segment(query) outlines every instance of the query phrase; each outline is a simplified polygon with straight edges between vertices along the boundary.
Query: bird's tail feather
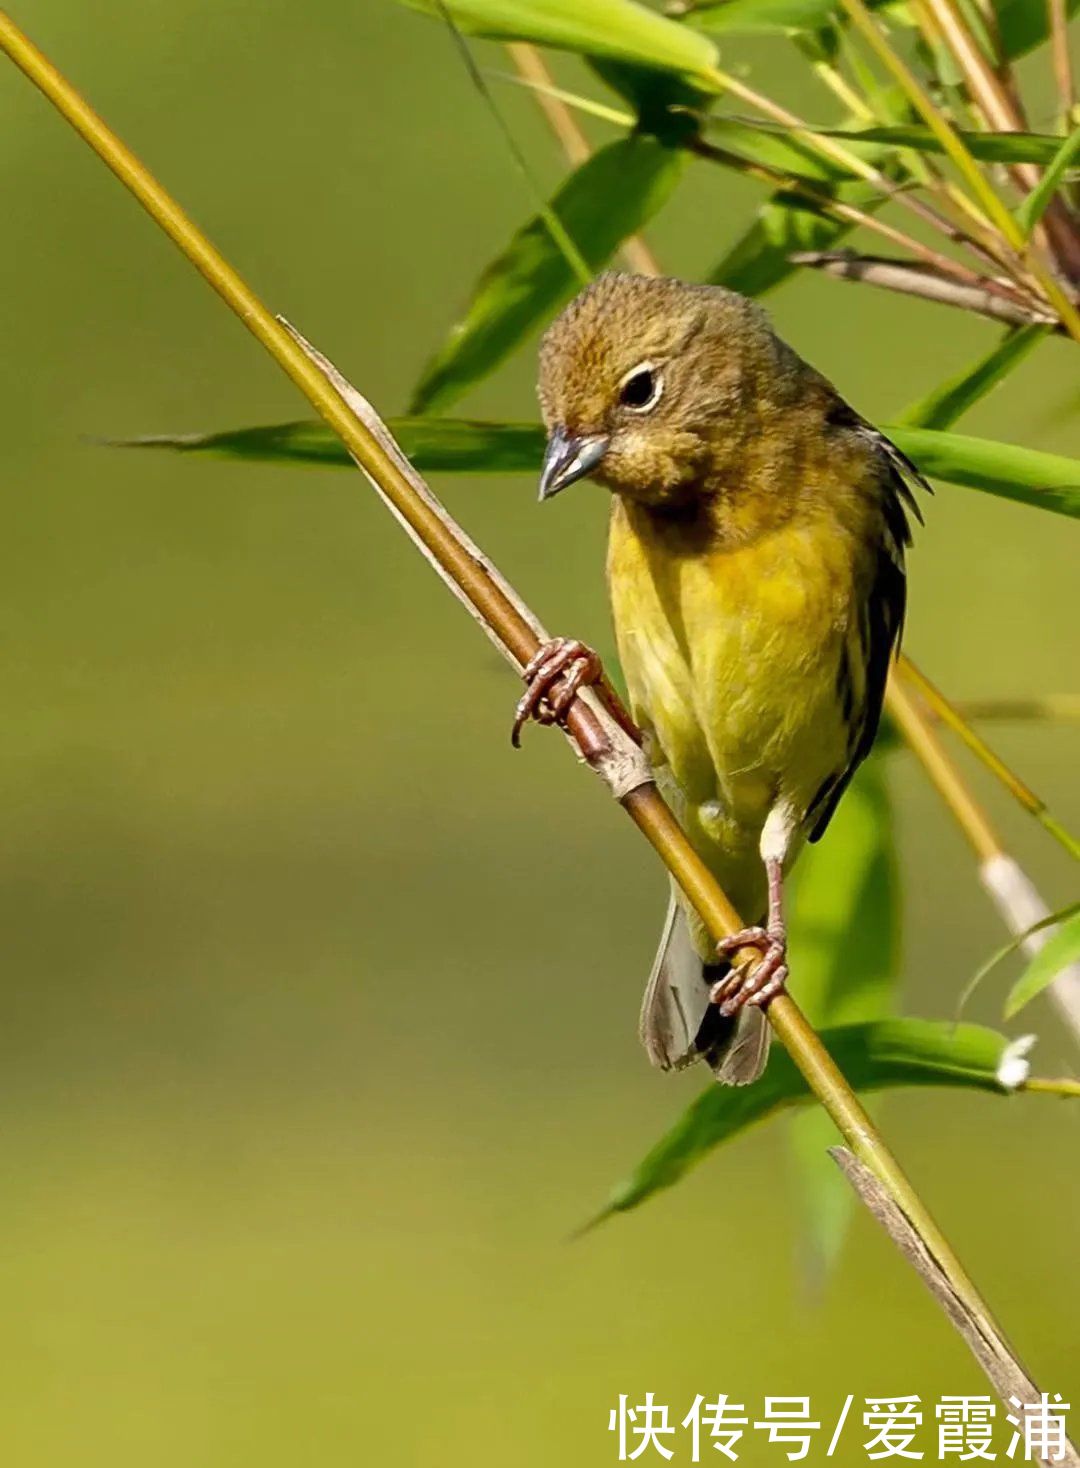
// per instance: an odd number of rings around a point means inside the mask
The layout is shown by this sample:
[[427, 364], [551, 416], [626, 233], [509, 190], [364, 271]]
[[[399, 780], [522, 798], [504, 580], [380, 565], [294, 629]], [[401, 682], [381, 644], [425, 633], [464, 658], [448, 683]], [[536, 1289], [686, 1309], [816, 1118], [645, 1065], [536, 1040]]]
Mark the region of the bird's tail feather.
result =
[[703, 1058], [721, 1084], [744, 1085], [756, 1079], [765, 1067], [769, 1046], [769, 1026], [760, 1008], [746, 1005], [735, 1018], [725, 1018], [709, 1000], [710, 989], [723, 976], [726, 964], [706, 964], [696, 951], [684, 911], [673, 894], [668, 909], [659, 947], [644, 997], [639, 1027], [640, 1037], [652, 1063], [662, 1069], [681, 1069]]

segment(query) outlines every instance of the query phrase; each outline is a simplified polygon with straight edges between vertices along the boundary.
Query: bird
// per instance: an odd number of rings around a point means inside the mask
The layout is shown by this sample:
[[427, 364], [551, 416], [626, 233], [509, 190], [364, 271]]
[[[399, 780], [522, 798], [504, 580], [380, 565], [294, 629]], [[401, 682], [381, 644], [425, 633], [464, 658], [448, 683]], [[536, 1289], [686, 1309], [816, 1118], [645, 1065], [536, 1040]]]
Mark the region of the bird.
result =
[[[767, 1005], [789, 979], [783, 883], [804, 844], [819, 840], [877, 733], [890, 663], [897, 651], [905, 614], [909, 516], [922, 520], [911, 486], [930, 487], [910, 460], [775, 333], [762, 306], [729, 289], [668, 278], [610, 272], [597, 276], [548, 327], [540, 345], [538, 392], [547, 439], [538, 492], [544, 502], [586, 477], [611, 492], [607, 577], [617, 650], [637, 727], [658, 785], [692, 844], [749, 926], [717, 945], [675, 884], [641, 1011], [640, 1035], [651, 1062], [667, 1070], [704, 1060], [722, 1084], [747, 1084], [761, 1075], [768, 1053]], [[565, 637], [545, 644], [525, 670], [526, 691], [517, 708], [515, 740], [525, 719], [561, 720], [581, 685], [603, 679], [599, 658], [586, 644]], [[757, 964], [730, 962], [747, 947], [757, 951]]]

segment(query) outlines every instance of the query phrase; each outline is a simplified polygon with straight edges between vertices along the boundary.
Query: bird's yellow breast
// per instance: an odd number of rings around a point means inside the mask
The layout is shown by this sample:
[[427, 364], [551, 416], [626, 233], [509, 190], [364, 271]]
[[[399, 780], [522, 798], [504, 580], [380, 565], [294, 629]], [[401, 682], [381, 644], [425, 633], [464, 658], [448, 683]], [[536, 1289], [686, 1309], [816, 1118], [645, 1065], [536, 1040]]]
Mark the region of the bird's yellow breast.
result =
[[856, 541], [837, 521], [800, 516], [740, 546], [679, 547], [646, 512], [615, 500], [611, 524], [608, 571], [617, 642], [635, 717], [649, 735], [661, 784], [695, 841], [719, 868], [755, 859], [761, 828], [771, 807], [782, 797], [804, 813], [825, 779], [845, 766], [849, 733], [837, 696], [837, 673], [851, 622], [857, 572]]

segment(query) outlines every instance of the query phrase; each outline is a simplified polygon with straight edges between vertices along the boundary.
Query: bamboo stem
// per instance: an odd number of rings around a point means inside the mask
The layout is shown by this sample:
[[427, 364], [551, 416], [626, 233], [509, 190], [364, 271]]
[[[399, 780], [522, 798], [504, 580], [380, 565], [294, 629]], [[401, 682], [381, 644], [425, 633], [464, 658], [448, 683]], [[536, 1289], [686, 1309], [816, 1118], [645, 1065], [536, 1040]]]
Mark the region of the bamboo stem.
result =
[[[432, 495], [419, 493], [392, 440], [363, 421], [325, 371], [273, 315], [155, 179], [4, 12], [0, 11], [0, 46], [119, 179], [281, 367], [340, 438], [413, 535], [519, 668], [538, 649], [537, 623], [465, 538], [458, 536]], [[916, 1233], [927, 1256], [1003, 1366], [1000, 1370], [976, 1353], [1000, 1393], [1019, 1380], [1024, 1391], [1036, 1389], [1010, 1352], [992, 1315], [874, 1125], [791, 997], [781, 994], [768, 1008], [770, 1022], [856, 1155], [873, 1172]], [[651, 782], [632, 787], [621, 801], [718, 940], [737, 929], [740, 920]], [[585, 755], [603, 759], [604, 729], [592, 705], [579, 697], [566, 717], [569, 731]], [[1071, 1446], [1063, 1461], [1076, 1468], [1080, 1461]]]
[[899, 678], [894, 673], [890, 676], [886, 698], [886, 708], [967, 839], [981, 864], [1003, 854], [1001, 842], [982, 808], [971, 793], [945, 750], [940, 738], [922, 714]]

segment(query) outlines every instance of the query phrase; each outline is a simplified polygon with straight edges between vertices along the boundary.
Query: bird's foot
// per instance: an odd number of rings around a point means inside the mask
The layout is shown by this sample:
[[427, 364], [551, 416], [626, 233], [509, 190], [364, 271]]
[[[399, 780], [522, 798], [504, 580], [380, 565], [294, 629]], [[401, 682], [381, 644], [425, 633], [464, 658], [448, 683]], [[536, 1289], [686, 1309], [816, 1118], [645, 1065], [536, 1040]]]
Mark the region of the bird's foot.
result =
[[514, 747], [519, 747], [522, 727], [530, 719], [545, 724], [562, 723], [580, 689], [592, 685], [608, 713], [629, 737], [641, 746], [643, 737], [606, 678], [598, 653], [577, 639], [555, 638], [542, 645], [523, 671], [526, 690], [516, 707], [511, 739]]
[[602, 664], [597, 653], [577, 639], [556, 638], [542, 645], [523, 671], [526, 689], [516, 707], [511, 737], [513, 747], [519, 747], [522, 727], [530, 718], [542, 724], [561, 723], [581, 687], [599, 683], [603, 676]]
[[718, 1006], [722, 1015], [733, 1016], [747, 1004], [763, 1007], [784, 989], [788, 976], [786, 931], [781, 923], [766, 928], [752, 926], [723, 939], [716, 947], [721, 958], [729, 958], [741, 949], [749, 947], [757, 949], [761, 956], [759, 962], [750, 969], [743, 963], [711, 987], [710, 1002]]

